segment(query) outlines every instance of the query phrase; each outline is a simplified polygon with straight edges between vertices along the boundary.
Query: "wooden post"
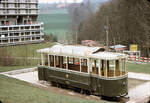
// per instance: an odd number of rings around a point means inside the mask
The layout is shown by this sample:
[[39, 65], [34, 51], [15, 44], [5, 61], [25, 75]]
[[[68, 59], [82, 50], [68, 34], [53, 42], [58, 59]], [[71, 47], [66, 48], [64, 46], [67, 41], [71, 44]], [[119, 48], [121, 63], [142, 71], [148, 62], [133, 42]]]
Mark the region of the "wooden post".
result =
[[116, 74], [120, 73], [119, 72], [119, 60], [116, 60]]
[[58, 63], [60, 69], [61, 67], [61, 56], [58, 56]]
[[106, 61], [106, 65], [105, 70], [106, 68], [105, 73], [106, 78], [107, 76], [107, 59]]
[[120, 75], [122, 75], [123, 67], [123, 60], [122, 59], [118, 60], [120, 61]]
[[96, 64], [96, 60], [94, 60], [94, 73], [97, 74], [97, 69]]
[[92, 73], [92, 68], [93, 70], [92, 65], [93, 59], [91, 59], [93, 58], [89, 59], [89, 65], [90, 63], [89, 67], [90, 65], [89, 72]]
[[87, 66], [87, 58], [86, 61], [85, 65]]
[[100, 59], [98, 60], [99, 62], [98, 73], [100, 77], [101, 75], [101, 63]]
[[80, 57], [80, 73], [82, 70], [82, 60], [81, 62], [82, 59]]
[[54, 58], [54, 54], [52, 57], [52, 64], [53, 62], [52, 66], [54, 67], [54, 61], [55, 63]]
[[114, 78], [116, 75], [116, 64], [114, 59]]
[[49, 53], [48, 56], [48, 66], [50, 66], [50, 62]]
[[55, 55], [55, 66], [57, 67], [59, 62], [58, 58], [59, 57]]
[[51, 67], [51, 55], [49, 55], [49, 61]]
[[104, 61], [103, 59], [101, 63], [102, 65], [101, 69], [102, 75], [103, 77], [104, 75]]
[[109, 65], [109, 60], [107, 60], [107, 76], [109, 76], [109, 68], [110, 70]]
[[127, 58], [125, 58], [125, 75], [126, 73], [126, 66]]
[[87, 61], [88, 69], [88, 75], [90, 72], [90, 61], [88, 57]]
[[52, 59], [51, 61], [51, 55], [49, 55], [49, 63], [51, 67], [51, 63]]
[[60, 56], [60, 68], [63, 68], [63, 56]]
[[126, 59], [125, 58], [123, 59], [124, 65], [123, 64], [124, 72], [124, 76], [126, 72], [125, 73], [125, 69], [126, 63], [125, 64]]
[[44, 65], [44, 60], [42, 52], [41, 54], [41, 61], [43, 67]]
[[56, 67], [56, 56], [54, 54], [54, 67]]
[[68, 71], [69, 65], [69, 57], [66, 56], [66, 68]]

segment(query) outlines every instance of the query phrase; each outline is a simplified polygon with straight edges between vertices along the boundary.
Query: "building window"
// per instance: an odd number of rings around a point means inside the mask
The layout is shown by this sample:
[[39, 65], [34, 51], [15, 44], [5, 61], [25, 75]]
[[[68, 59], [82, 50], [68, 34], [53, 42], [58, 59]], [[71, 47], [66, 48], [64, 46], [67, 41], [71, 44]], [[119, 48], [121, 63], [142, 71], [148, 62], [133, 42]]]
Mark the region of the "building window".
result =
[[5, 21], [1, 21], [1, 25], [5, 25]]
[[6, 21], [6, 25], [9, 25], [9, 21]]

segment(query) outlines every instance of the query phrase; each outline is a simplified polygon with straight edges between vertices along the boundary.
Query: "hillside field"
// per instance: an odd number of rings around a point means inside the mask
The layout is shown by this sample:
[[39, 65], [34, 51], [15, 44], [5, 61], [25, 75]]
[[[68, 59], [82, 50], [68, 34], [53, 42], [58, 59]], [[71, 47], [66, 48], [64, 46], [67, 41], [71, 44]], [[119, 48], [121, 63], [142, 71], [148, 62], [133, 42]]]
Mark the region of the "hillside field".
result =
[[53, 13], [51, 14], [40, 14], [39, 17], [39, 21], [44, 23], [44, 31], [46, 34], [50, 34], [52, 33], [58, 36], [58, 38], [61, 38], [65, 36], [66, 32], [68, 32], [70, 28], [71, 24], [71, 19], [67, 13]]

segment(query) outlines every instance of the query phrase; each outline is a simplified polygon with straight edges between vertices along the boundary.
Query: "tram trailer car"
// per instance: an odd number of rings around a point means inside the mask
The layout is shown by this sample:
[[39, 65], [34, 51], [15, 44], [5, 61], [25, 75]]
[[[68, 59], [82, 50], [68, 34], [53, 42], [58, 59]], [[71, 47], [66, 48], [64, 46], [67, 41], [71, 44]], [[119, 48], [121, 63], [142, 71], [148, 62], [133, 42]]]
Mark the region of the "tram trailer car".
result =
[[69, 87], [79, 88], [77, 89], [82, 91], [82, 90], [94, 95], [109, 97], [117, 97], [126, 96], [128, 93], [128, 75], [126, 69], [126, 62], [127, 56], [124, 54], [108, 52], [102, 51], [104, 52], [99, 51], [102, 49], [99, 47], [75, 46], [69, 45], [55, 45], [52, 47], [38, 50], [37, 52], [41, 54], [41, 60], [38, 67], [38, 72], [39, 80], [41, 80], [48, 81], [53, 83], [65, 85]]

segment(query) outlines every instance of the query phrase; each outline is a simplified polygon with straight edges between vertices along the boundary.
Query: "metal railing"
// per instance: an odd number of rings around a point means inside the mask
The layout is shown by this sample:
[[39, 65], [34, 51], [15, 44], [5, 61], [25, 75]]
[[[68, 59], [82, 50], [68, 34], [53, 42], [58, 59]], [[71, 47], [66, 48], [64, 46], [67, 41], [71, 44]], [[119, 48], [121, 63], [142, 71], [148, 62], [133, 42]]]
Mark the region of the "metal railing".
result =
[[34, 23], [28, 24], [24, 24], [20, 23], [13, 25], [1, 25], [0, 28], [9, 27], [16, 27], [19, 26], [17, 27], [22, 26], [33, 26], [40, 25], [40, 26], [44, 24], [43, 22], [36, 22]]
[[128, 59], [128, 61], [138, 62], [143, 63], [150, 63], [150, 58], [144, 57], [133, 56], [129, 56]]

